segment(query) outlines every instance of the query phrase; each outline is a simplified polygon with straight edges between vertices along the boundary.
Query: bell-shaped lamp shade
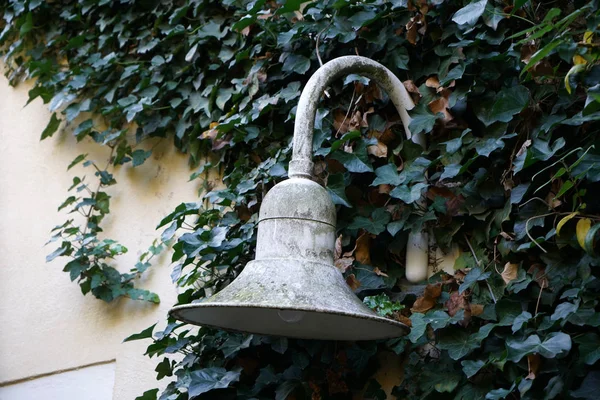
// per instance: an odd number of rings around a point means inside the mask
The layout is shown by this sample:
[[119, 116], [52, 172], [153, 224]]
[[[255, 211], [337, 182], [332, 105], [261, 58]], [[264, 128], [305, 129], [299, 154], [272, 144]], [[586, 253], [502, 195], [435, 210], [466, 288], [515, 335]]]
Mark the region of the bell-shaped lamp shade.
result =
[[[290, 165], [289, 179], [274, 186], [266, 195], [260, 209], [255, 260], [248, 263], [240, 275], [226, 288], [201, 302], [178, 306], [170, 310], [171, 316], [188, 323], [250, 333], [309, 339], [340, 340], [370, 340], [404, 336], [410, 331], [403, 323], [379, 316], [366, 306], [351, 290], [334, 264], [336, 210], [329, 193], [320, 185], [309, 179], [312, 166], [309, 154], [296, 154], [297, 147], [307, 144], [297, 140], [295, 132], [293, 161]], [[313, 92], [341, 74], [337, 71], [315, 85], [311, 83], [328, 63], [312, 77], [303, 93], [305, 99], [308, 87]], [[360, 66], [366, 59], [359, 57], [343, 57], [343, 59], [358, 59]], [[295, 125], [306, 122], [298, 112]], [[306, 139], [312, 143], [312, 124], [310, 124], [310, 136]], [[306, 118], [314, 118], [314, 112]]]

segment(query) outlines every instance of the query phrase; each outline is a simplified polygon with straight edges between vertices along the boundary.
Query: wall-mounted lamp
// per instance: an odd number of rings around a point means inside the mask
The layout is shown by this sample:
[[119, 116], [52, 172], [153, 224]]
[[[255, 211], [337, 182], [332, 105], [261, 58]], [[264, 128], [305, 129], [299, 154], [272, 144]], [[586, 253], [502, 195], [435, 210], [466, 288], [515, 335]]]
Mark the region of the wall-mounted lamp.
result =
[[[174, 307], [170, 312], [173, 317], [194, 324], [250, 333], [312, 339], [341, 340], [370, 340], [402, 336], [409, 332], [409, 328], [402, 323], [379, 316], [363, 304], [347, 285], [340, 271], [333, 265], [336, 218], [335, 207], [326, 189], [311, 180], [313, 168], [312, 155], [313, 130], [318, 102], [323, 92], [333, 80], [351, 73], [357, 73], [372, 79], [384, 89], [399, 112], [408, 138], [424, 147], [424, 137], [417, 135], [411, 136], [408, 127], [410, 120], [407, 111], [413, 108], [414, 104], [400, 80], [381, 64], [367, 58], [356, 56], [347, 56], [335, 59], [325, 64], [311, 77], [303, 91], [297, 109], [293, 142], [293, 156], [289, 166], [289, 179], [274, 186], [265, 197], [260, 209], [255, 260], [248, 263], [240, 275], [226, 288], [202, 302]], [[427, 278], [427, 233], [410, 235], [407, 251], [407, 278], [411, 280]]]

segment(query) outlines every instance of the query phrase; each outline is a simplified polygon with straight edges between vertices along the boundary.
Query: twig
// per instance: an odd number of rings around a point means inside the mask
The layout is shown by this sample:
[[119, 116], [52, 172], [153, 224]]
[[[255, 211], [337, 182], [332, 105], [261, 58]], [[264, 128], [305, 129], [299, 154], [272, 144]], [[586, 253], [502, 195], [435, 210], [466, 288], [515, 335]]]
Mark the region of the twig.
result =
[[533, 238], [529, 232], [529, 224], [531, 220], [538, 218], [544, 218], [551, 215], [553, 215], [556, 213], [548, 213], [550, 214], [546, 214], [532, 217], [527, 220], [525, 226], [526, 233], [530, 240], [545, 253], [547, 253], [547, 250], [546, 250]]
[[498, 237], [497, 235], [494, 242], [493, 255], [493, 262], [494, 268], [499, 275], [501, 275], [501, 272], [498, 270], [497, 265], [497, 251]]
[[519, 204], [518, 207], [520, 208], [524, 206], [530, 202], [534, 200], [537, 200], [543, 203], [549, 208], [551, 208], [551, 206], [544, 200], [538, 197], [532, 197], [532, 198], [528, 200], [524, 203], [523, 204]]
[[[320, 39], [321, 34], [325, 32], [331, 25], [333, 21], [333, 19], [331, 19], [328, 25], [319, 32], [316, 37], [316, 43], [315, 50], [318, 61], [321, 67], [323, 66], [323, 62], [320, 53], [319, 49]], [[325, 88], [324, 93], [327, 98], [331, 98], [331, 96], [327, 90]]]
[[490, 285], [486, 278], [485, 281], [491, 296], [494, 303], [497, 303], [497, 301]]
[[354, 87], [354, 88], [350, 104], [349, 103], [348, 109], [343, 120], [335, 134], [334, 137], [337, 137], [340, 131], [348, 117], [351, 111], [354, 100], [354, 99], [356, 92], [356, 87]]
[[476, 255], [474, 250], [466, 234], [463, 233], [463, 235], [473, 256], [475, 260], [477, 265], [479, 266], [482, 264]]
[[540, 302], [541, 298], [541, 295], [545, 286], [545, 282], [543, 279], [541, 282], [540, 288], [541, 286], [537, 301], [536, 305], [535, 312], [534, 316], [537, 316]]

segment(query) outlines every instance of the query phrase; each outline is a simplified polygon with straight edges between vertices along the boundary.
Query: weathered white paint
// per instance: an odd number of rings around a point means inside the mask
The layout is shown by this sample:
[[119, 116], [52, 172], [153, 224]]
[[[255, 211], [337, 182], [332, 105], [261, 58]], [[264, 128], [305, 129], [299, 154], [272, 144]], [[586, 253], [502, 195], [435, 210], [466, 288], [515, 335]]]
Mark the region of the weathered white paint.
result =
[[[0, 311], [3, 327], [0, 331], [0, 385], [30, 377], [116, 359], [114, 399], [133, 399], [145, 390], [156, 387], [155, 361], [143, 356], [147, 341], [121, 343], [124, 338], [166, 318], [167, 311], [175, 301], [176, 291], [171, 283], [169, 258], [164, 256], [153, 260], [153, 266], [142, 278], [138, 285], [158, 293], [163, 301], [157, 306], [142, 302], [123, 300], [107, 304], [90, 296], [82, 296], [79, 287], [69, 280], [68, 274], [61, 272], [65, 262], [60, 258], [47, 265], [44, 257], [53, 249], [52, 245], [44, 247], [52, 227], [63, 222], [69, 216], [57, 213], [57, 208], [68, 195], [66, 191], [76, 173], [84, 173], [93, 178], [93, 170], [80, 167], [67, 172], [66, 166], [80, 153], [89, 153], [89, 158], [105, 162], [108, 155], [106, 148], [89, 142], [77, 144], [70, 133], [73, 127], [69, 127], [40, 143], [39, 137], [51, 116], [39, 98], [26, 107], [30, 85], [25, 83], [11, 89], [3, 75], [0, 81]], [[138, 256], [161, 234], [154, 229], [159, 220], [179, 203], [197, 200], [198, 184], [188, 182], [190, 173], [187, 163], [187, 156], [176, 152], [170, 142], [157, 145], [150, 160], [140, 167], [121, 167], [114, 173], [118, 184], [109, 188], [112, 214], [104, 222], [106, 237], [119, 240], [130, 252], [118, 259], [118, 267], [125, 272], [134, 265]]]
[[115, 362], [109, 363], [91, 366], [23, 381], [0, 387], [0, 400], [83, 400], [112, 400], [115, 381]]

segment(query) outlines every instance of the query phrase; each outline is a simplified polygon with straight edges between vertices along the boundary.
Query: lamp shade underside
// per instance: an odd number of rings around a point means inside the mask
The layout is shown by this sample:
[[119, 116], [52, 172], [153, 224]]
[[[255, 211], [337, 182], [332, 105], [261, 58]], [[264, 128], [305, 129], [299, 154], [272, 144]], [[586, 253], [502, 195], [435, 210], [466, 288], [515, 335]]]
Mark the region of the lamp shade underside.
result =
[[348, 286], [340, 273], [333, 265], [289, 259], [264, 259], [250, 262], [239, 276], [226, 288], [202, 302], [178, 306], [171, 310], [171, 315], [177, 319], [194, 324], [250, 333], [308, 339], [341, 340], [370, 340], [404, 336], [410, 330], [405, 324], [377, 315], [360, 301]]

